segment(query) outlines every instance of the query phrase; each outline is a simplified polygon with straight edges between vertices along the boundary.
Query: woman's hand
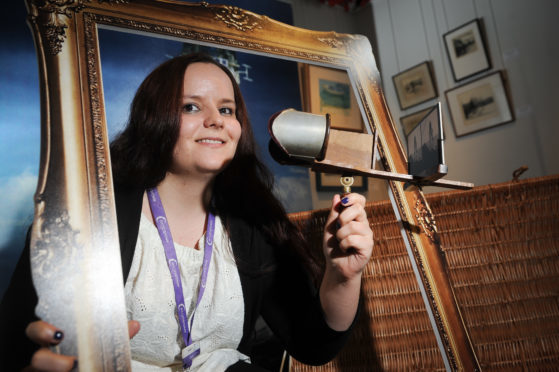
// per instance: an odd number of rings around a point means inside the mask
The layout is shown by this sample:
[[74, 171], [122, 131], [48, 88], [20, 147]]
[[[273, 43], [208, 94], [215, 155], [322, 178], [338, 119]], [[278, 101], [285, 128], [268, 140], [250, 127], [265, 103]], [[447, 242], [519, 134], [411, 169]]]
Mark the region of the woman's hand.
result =
[[364, 207], [366, 202], [365, 198], [359, 194], [353, 193], [345, 196], [340, 200], [340, 195], [335, 195], [332, 202], [332, 207], [326, 223], [323, 244], [324, 253], [326, 258], [327, 270], [331, 270], [338, 275], [340, 281], [347, 281], [359, 276], [371, 257], [373, 245], [373, 233], [370, 227]]
[[370, 228], [365, 210], [365, 198], [361, 195], [353, 193], [345, 196], [341, 201], [339, 195], [334, 196], [331, 210], [326, 223], [323, 241], [323, 249], [326, 260], [326, 267], [320, 290], [320, 299], [327, 323], [333, 330], [342, 331], [348, 329], [354, 318], [358, 307], [362, 272], [372, 255], [373, 241], [373, 234]]
[[[64, 333], [52, 325], [41, 320], [30, 323], [26, 329], [26, 336], [30, 339], [42, 347], [32, 356], [31, 365], [24, 369], [25, 372], [38, 371], [58, 372], [59, 371], [70, 371], [77, 366], [77, 357], [58, 354], [50, 350], [48, 346], [54, 346], [59, 344], [63, 339]], [[131, 338], [137, 334], [140, 328], [140, 322], [132, 320], [128, 322], [129, 336]]]
[[27, 337], [42, 347], [36, 352], [35, 352], [31, 360], [31, 365], [27, 367], [24, 371], [71, 371], [77, 363], [77, 359], [74, 357], [57, 354], [51, 351], [48, 347], [57, 345], [63, 340], [63, 332], [52, 325], [43, 321], [36, 321], [29, 324], [26, 330]]

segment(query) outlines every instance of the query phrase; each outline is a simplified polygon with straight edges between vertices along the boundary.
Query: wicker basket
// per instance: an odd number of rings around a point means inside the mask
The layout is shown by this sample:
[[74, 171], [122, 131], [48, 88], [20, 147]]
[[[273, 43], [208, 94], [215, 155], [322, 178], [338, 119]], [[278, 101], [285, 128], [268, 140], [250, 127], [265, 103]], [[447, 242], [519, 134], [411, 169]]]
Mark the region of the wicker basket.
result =
[[[542, 178], [480, 187], [464, 192], [447, 192], [427, 195], [428, 202], [435, 216], [443, 250], [450, 270], [450, 279], [482, 369], [493, 371], [538, 371], [559, 369], [559, 175]], [[375, 235], [375, 246], [373, 256], [364, 273], [362, 291], [365, 306], [350, 340], [335, 360], [323, 366], [313, 367], [292, 361], [291, 371], [363, 371], [444, 370], [444, 366], [393, 210], [389, 201], [366, 204], [369, 220]], [[328, 210], [295, 213], [290, 216], [313, 242], [312, 255], [321, 252], [322, 229]]]

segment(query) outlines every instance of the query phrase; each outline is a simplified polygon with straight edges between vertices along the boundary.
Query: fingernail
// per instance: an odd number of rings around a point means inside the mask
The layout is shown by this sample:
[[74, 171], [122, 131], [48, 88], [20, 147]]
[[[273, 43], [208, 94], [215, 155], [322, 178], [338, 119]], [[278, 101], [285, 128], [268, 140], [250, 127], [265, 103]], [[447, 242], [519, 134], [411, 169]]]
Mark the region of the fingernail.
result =
[[53, 335], [54, 340], [58, 341], [62, 340], [64, 335], [62, 331], [55, 331], [54, 336]]
[[339, 221], [336, 221], [336, 229], [338, 229], [342, 226], [341, 225]]
[[341, 201], [341, 203], [345, 205], [345, 203], [346, 205], [349, 201], [348, 197], [344, 197]]

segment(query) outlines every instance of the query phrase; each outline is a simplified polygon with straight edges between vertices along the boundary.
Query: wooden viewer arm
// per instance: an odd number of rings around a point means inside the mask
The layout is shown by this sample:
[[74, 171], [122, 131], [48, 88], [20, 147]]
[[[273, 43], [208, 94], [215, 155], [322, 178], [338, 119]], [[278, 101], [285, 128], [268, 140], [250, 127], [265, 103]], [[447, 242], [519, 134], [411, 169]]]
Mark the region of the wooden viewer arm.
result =
[[338, 173], [358, 175], [383, 179], [398, 181], [420, 186], [436, 186], [457, 189], [467, 190], [473, 187], [472, 183], [439, 179], [431, 181], [425, 181], [415, 177], [407, 173], [398, 173], [374, 169], [374, 136], [366, 134], [332, 129], [330, 131], [325, 156], [323, 160], [312, 163], [311, 167], [314, 171], [330, 173]]

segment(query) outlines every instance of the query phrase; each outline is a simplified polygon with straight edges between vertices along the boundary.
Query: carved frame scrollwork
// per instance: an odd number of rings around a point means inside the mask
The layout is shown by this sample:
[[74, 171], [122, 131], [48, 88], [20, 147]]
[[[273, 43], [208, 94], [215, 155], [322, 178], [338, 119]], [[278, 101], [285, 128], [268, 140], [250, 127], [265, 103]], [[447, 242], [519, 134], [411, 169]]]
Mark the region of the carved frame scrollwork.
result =
[[[363, 36], [304, 30], [235, 7], [167, 0], [26, 0], [29, 13], [28, 21], [35, 37], [41, 81], [42, 126], [40, 175], [35, 200], [35, 215], [31, 241], [33, 274], [40, 301], [39, 316], [68, 331], [60, 350], [67, 354], [79, 354], [79, 365], [95, 371], [126, 371], [131, 369], [124, 300], [120, 285], [122, 278], [106, 124], [97, 35], [98, 27], [108, 26], [126, 31], [143, 32], [267, 55], [302, 62], [323, 65], [346, 70], [351, 80], [369, 130], [378, 134], [378, 149], [387, 172], [407, 173], [407, 161], [382, 92], [379, 75], [369, 41]], [[402, 183], [390, 181], [395, 212], [402, 220], [407, 241], [418, 270], [419, 281], [427, 293], [426, 303], [433, 315], [435, 332], [439, 335], [441, 349], [448, 368], [473, 370], [479, 367], [447, 277], [444, 258], [436, 237], [436, 225], [421, 191], [404, 189]], [[63, 261], [64, 268], [56, 275], [44, 268]]]

